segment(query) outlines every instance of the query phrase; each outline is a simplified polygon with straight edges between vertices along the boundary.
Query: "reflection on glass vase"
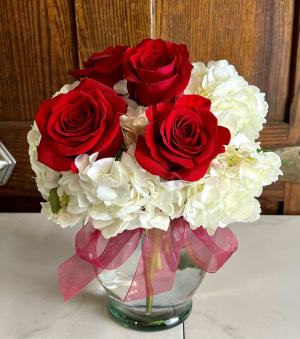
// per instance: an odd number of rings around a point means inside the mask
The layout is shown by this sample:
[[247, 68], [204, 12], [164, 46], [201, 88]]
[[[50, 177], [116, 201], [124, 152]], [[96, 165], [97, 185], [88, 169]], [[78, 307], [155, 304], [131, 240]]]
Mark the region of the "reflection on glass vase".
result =
[[141, 254], [140, 246], [131, 257], [121, 266], [117, 270], [103, 271], [97, 278], [106, 291], [108, 295], [108, 308], [114, 319], [124, 326], [145, 331], [153, 331], [167, 329], [175, 326], [181, 323], [188, 317], [191, 312], [193, 294], [204, 278], [205, 272], [198, 268], [187, 255], [184, 249], [182, 250], [180, 260], [172, 288], [167, 292], [159, 294], [139, 300], [123, 303], [122, 301], [130, 285], [136, 269], [139, 258]]

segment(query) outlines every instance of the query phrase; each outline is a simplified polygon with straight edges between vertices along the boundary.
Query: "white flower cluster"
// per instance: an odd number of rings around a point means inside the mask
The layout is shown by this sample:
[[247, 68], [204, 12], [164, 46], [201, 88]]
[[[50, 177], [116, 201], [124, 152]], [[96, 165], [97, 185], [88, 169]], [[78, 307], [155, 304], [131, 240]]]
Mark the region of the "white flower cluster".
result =
[[258, 138], [259, 132], [263, 127], [263, 123], [267, 122], [265, 118], [269, 107], [264, 99], [265, 95], [259, 91], [257, 87], [249, 85], [243, 77], [238, 75], [233, 65], [229, 65], [225, 59], [220, 61], [210, 61], [206, 66], [200, 62], [194, 63], [190, 82], [185, 90], [185, 94], [198, 94], [207, 97], [212, 101], [211, 110], [218, 119], [218, 124], [228, 128], [233, 138], [238, 133], [244, 134], [251, 140]]
[[[146, 107], [139, 106], [133, 101], [126, 98], [128, 105], [127, 114], [121, 116], [121, 126], [126, 148], [119, 159], [111, 158], [97, 159], [97, 153], [91, 155], [81, 154], [74, 161], [80, 173], [64, 172], [56, 172], [37, 161], [37, 149], [41, 136], [35, 123], [28, 135], [30, 160], [35, 173], [38, 189], [47, 201], [51, 189], [55, 189], [61, 206], [57, 213], [53, 213], [49, 201], [43, 204], [42, 213], [63, 227], [74, 225], [80, 221], [91, 220], [95, 228], [101, 229], [104, 237], [109, 238], [127, 229], [142, 227], [148, 229], [153, 227], [167, 230], [171, 219], [183, 216], [190, 223], [192, 230], [202, 225], [210, 234], [214, 233], [217, 227], [224, 227], [235, 221], [255, 221], [260, 215], [260, 205], [256, 198], [261, 194], [263, 186], [276, 181], [281, 173], [280, 169], [281, 163], [280, 158], [273, 152], [259, 152], [260, 146], [255, 140], [265, 121], [267, 106], [262, 93], [255, 87], [248, 84], [226, 60], [216, 62], [209, 62], [207, 66], [201, 63], [195, 63], [191, 79], [185, 94], [200, 94], [210, 99], [212, 103], [212, 111], [218, 118], [219, 124], [229, 128], [232, 136], [230, 145], [226, 146], [226, 152], [217, 156], [212, 162], [205, 176], [197, 182], [188, 182], [180, 180], [167, 181], [144, 170], [135, 160], [134, 153], [137, 136], [142, 135], [148, 122], [145, 113]], [[66, 93], [78, 84], [65, 87], [59, 93]], [[121, 83], [118, 87], [122, 90], [126, 84]]]
[[261, 211], [259, 202], [255, 198], [261, 194], [264, 185], [268, 185], [277, 180], [279, 174], [281, 174], [280, 168], [281, 164], [280, 158], [274, 153], [270, 152], [256, 152], [259, 145], [248, 141], [247, 143], [241, 144], [239, 150], [232, 146], [228, 146], [225, 153], [221, 154], [214, 159], [204, 180], [200, 182], [195, 183], [191, 190], [184, 213], [185, 219], [190, 222], [192, 228], [197, 228], [198, 224], [205, 225], [209, 233], [214, 233], [216, 226], [224, 227], [233, 222], [240, 221], [244, 222], [249, 221], [254, 221], [258, 219]]
[[37, 187], [41, 194], [42, 194], [43, 198], [47, 200], [50, 190], [58, 186], [58, 182], [60, 175], [60, 173], [53, 170], [47, 166], [37, 161], [38, 159], [37, 146], [40, 144], [41, 136], [35, 121], [32, 128], [29, 132], [27, 138], [29, 145], [29, 154], [30, 158], [31, 166], [36, 175], [35, 179], [36, 181]]

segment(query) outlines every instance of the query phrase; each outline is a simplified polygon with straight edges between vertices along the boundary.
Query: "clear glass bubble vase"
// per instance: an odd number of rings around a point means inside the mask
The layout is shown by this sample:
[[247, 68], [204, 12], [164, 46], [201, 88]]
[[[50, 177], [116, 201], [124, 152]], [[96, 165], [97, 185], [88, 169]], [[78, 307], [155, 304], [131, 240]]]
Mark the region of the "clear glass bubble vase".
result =
[[154, 331], [168, 329], [180, 324], [190, 315], [192, 307], [192, 298], [194, 293], [204, 278], [205, 272], [198, 268], [187, 255], [185, 249], [182, 250], [180, 260], [173, 285], [169, 291], [146, 298], [129, 302], [123, 302], [124, 296], [130, 287], [141, 253], [141, 244], [131, 257], [121, 266], [115, 270], [103, 271], [97, 278], [106, 291], [108, 298], [108, 308], [113, 318], [123, 326], [144, 331]]

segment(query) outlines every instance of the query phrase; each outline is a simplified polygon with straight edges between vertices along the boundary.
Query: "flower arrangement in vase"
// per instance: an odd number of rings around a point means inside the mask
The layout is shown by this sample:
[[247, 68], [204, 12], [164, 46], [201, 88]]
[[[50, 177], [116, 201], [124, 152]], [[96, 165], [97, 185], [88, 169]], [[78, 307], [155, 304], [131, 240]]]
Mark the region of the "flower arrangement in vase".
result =
[[35, 173], [37, 186], [43, 197], [42, 212], [47, 218], [64, 227], [72, 226], [82, 221], [84, 225], [77, 235], [75, 242], [76, 254], [58, 267], [60, 287], [65, 301], [77, 294], [96, 276], [109, 294], [109, 307], [113, 317], [126, 326], [144, 330], [154, 330], [172, 327], [183, 321], [190, 313], [192, 295], [206, 272], [214, 273], [225, 263], [237, 248], [237, 240], [226, 225], [238, 221], [246, 222], [257, 220], [260, 214], [260, 205], [257, 199], [263, 187], [277, 180], [280, 173], [281, 160], [274, 152], [263, 152], [257, 139], [265, 121], [268, 106], [259, 88], [249, 85], [226, 60], [212, 61], [206, 65], [200, 62], [191, 64], [186, 46], [159, 39], [145, 39], [135, 47], [115, 46], [94, 54], [83, 64], [85, 68], [69, 72], [80, 79], [69, 85], [65, 85], [52, 97], [41, 104], [28, 136], [30, 160]]

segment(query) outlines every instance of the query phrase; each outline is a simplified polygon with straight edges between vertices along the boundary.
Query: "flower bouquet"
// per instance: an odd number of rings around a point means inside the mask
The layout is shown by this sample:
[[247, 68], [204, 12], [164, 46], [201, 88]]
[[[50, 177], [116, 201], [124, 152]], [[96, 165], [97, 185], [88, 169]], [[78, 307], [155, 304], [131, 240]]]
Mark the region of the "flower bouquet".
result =
[[275, 153], [263, 151], [257, 139], [265, 121], [268, 106], [258, 88], [247, 83], [227, 61], [211, 61], [206, 65], [200, 62], [191, 64], [186, 46], [159, 39], [145, 39], [135, 47], [115, 46], [94, 54], [83, 64], [85, 68], [69, 72], [82, 79], [64, 87], [40, 105], [33, 125], [28, 135], [30, 161], [36, 176], [37, 187], [46, 201], [42, 203], [42, 214], [64, 228], [82, 222], [84, 226], [77, 234], [75, 242], [76, 254], [58, 267], [60, 287], [65, 301], [78, 293], [92, 280], [98, 278], [109, 295], [109, 309], [114, 317], [126, 326], [147, 330], [172, 327], [183, 321], [190, 314], [192, 294], [202, 280], [204, 272], [216, 272], [237, 248], [237, 240], [226, 226], [235, 221], [245, 222], [257, 220], [261, 211], [258, 199], [263, 187], [277, 180], [280, 173], [281, 161]]

